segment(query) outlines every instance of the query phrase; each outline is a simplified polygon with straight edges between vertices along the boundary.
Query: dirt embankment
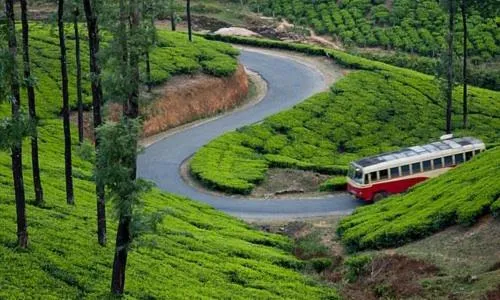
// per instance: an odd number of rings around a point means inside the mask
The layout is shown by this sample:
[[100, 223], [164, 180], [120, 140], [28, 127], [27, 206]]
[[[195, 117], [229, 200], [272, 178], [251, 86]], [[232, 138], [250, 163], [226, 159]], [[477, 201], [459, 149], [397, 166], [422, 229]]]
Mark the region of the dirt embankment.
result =
[[[206, 117], [213, 116], [236, 107], [244, 102], [249, 91], [249, 80], [244, 68], [241, 64], [235, 73], [229, 77], [223, 78], [202, 74], [175, 76], [166, 83], [154, 89], [147, 97], [151, 99], [148, 103], [142, 105], [141, 114], [144, 118], [142, 138], [146, 138], [175, 127]], [[114, 103], [107, 106], [107, 119], [117, 121], [122, 113], [122, 105]], [[92, 112], [84, 112], [84, 133], [86, 138], [92, 139]], [[77, 116], [75, 111], [71, 118], [76, 126]]]
[[141, 112], [145, 117], [143, 137], [147, 137], [177, 126], [202, 118], [220, 113], [235, 107], [243, 101], [249, 90], [249, 85], [248, 78], [243, 66], [241, 64], [232, 76], [225, 78], [221, 78], [200, 74], [192, 76], [178, 76], [169, 81], [164, 85], [156, 89], [154, 93], [159, 96]]

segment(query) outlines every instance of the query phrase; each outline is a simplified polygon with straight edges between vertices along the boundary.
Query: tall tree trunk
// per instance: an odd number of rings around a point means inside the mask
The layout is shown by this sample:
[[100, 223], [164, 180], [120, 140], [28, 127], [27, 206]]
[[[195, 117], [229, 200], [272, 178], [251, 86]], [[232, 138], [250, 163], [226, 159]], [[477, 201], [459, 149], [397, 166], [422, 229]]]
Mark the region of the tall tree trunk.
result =
[[58, 0], [58, 25], [59, 35], [61, 71], [62, 81], [63, 103], [62, 113], [63, 117], [65, 149], [65, 166], [66, 188], [66, 198], [68, 204], [73, 205], [74, 203], [73, 183], [72, 174], [72, 165], [71, 142], [69, 107], [69, 98], [68, 83], [67, 64], [66, 53], [65, 36], [63, 19], [64, 17], [64, 0]]
[[77, 90], [77, 96], [78, 118], [78, 131], [79, 143], [82, 144], [84, 139], [83, 109], [82, 90], [82, 74], [81, 61], [80, 38], [79, 34], [78, 19], [80, 14], [78, 6], [73, 10], [73, 17], [75, 40], [75, 50], [76, 62], [77, 74], [76, 78]]
[[189, 41], [192, 41], [192, 30], [191, 13], [191, 9], [190, 0], [187, 0], [186, 11], [187, 15], [188, 29], [188, 33]]
[[[126, 269], [128, 253], [128, 248], [131, 242], [131, 233], [130, 229], [131, 221], [131, 216], [120, 214], [116, 240], [116, 247], [114, 259], [111, 287], [112, 293], [116, 295], [122, 295], [124, 291]], [[123, 59], [128, 52], [130, 73], [127, 79], [130, 85], [130, 91], [124, 106], [124, 115], [127, 120], [133, 120], [139, 118], [139, 84], [140, 80], [139, 65], [140, 46], [133, 44], [130, 48], [122, 48], [122, 52]], [[125, 38], [125, 42], [121, 47], [127, 47], [127, 35], [134, 37], [138, 34], [140, 19], [140, 10], [134, 0], [129, 0], [129, 31]], [[136, 180], [137, 160], [137, 156], [135, 155], [128, 160], [131, 164], [129, 167], [131, 171], [130, 176], [132, 180]], [[123, 5], [121, 5], [122, 15], [124, 14]], [[121, 18], [122, 23], [125, 18]]]
[[468, 49], [467, 45], [468, 39], [467, 14], [467, 0], [462, 0], [461, 4], [462, 4], [461, 8], [463, 25], [463, 31], [464, 35], [463, 44], [463, 126], [465, 129], [468, 128], [468, 69], [467, 65], [468, 55]]
[[[12, 145], [11, 148], [12, 170], [15, 193], [16, 209], [18, 246], [25, 249], [28, 245], [28, 235], [25, 208], [25, 198], [22, 163], [22, 138], [20, 135]], [[11, 60], [12, 65], [10, 77], [11, 83], [11, 106], [12, 120], [15, 122], [19, 120], [20, 116], [20, 90], [18, 78], [18, 72], [16, 59], [17, 55], [17, 45], [15, 25], [14, 4], [14, 0], [6, 0], [5, 9], [7, 19], [8, 41], [9, 51], [12, 61]]]
[[145, 54], [146, 62], [146, 70], [147, 84], [147, 88], [148, 92], [151, 92], [152, 88], [151, 69], [150, 59], [149, 50], [147, 50]]
[[455, 0], [448, 0], [449, 25], [448, 31], [449, 29], [447, 41], [448, 46], [447, 53], [447, 79], [446, 98], [447, 102], [446, 109], [446, 133], [452, 133], [452, 104], [454, 79], [453, 68], [453, 60], [455, 28], [455, 17], [456, 9]]
[[[101, 68], [98, 59], [98, 54], [100, 50], [99, 28], [97, 15], [95, 6], [93, 7], [90, 0], [83, 0], [84, 9], [86, 17], [89, 41], [89, 57], [91, 77], [93, 116], [95, 147], [96, 152], [99, 151], [100, 140], [95, 130], [102, 125], [102, 116], [101, 111], [103, 95], [100, 75], [101, 77]], [[101, 182], [96, 182], [97, 210], [97, 223], [98, 241], [100, 245], [104, 246], [106, 243], [106, 221], [105, 198], [105, 191], [104, 186]], [[95, 168], [99, 168], [98, 164]]]
[[29, 49], [29, 27], [27, 15], [27, 0], [20, 0], [21, 8], [22, 29], [23, 49], [24, 75], [25, 85], [27, 85], [27, 89], [29, 113], [30, 120], [34, 125], [34, 129], [31, 136], [31, 150], [32, 164], [33, 178], [35, 197], [35, 205], [40, 206], [44, 203], [43, 192], [41, 181], [39, 161], [37, 129], [36, 127], [37, 121], [35, 95], [35, 93], [31, 76], [30, 58]]
[[116, 241], [116, 248], [114, 257], [112, 279], [111, 288], [111, 292], [116, 295], [122, 295], [124, 291], [125, 285], [126, 267], [127, 263], [128, 251], [128, 247], [131, 241], [130, 236], [130, 222], [131, 220], [129, 216], [120, 216], [119, 224], [117, 232]]
[[172, 7], [170, 10], [171, 27], [172, 32], [173, 31], [176, 31], [176, 16], [175, 9]]

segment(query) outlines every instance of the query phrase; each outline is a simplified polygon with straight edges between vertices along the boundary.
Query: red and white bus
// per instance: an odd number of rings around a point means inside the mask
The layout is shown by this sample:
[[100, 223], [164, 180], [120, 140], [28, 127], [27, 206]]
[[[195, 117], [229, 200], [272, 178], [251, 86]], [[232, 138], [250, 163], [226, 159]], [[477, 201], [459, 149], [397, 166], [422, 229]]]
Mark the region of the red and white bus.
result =
[[471, 159], [476, 155], [485, 150], [485, 144], [478, 139], [470, 137], [456, 138], [444, 139], [440, 141], [425, 145], [405, 148], [395, 152], [386, 153], [352, 162], [348, 174], [348, 182], [347, 186], [348, 192], [356, 197], [365, 201], [377, 201], [391, 194], [404, 192], [412, 186], [432, 177], [435, 177], [447, 171], [451, 168]]

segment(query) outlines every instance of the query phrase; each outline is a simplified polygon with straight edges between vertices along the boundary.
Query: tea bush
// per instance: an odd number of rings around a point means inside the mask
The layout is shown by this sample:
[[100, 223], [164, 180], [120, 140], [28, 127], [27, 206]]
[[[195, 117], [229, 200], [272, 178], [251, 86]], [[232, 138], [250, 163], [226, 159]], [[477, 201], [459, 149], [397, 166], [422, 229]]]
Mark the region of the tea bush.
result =
[[[117, 222], [112, 217], [112, 212], [108, 210], [108, 247], [99, 247], [96, 237], [95, 186], [93, 179], [91, 145], [77, 146], [77, 136], [73, 134], [73, 171], [76, 206], [67, 206], [65, 200], [63, 127], [58, 117], [60, 103], [56, 41], [48, 27], [32, 24], [34, 70], [38, 79], [38, 99], [40, 115], [39, 140], [41, 174], [46, 204], [42, 207], [34, 206], [29, 139], [24, 142], [24, 177], [27, 199], [27, 217], [30, 245], [27, 251], [16, 250], [16, 215], [9, 153], [0, 152], [0, 253], [0, 299], [74, 299], [87, 298], [96, 299], [109, 298], [109, 282], [111, 275]], [[305, 264], [291, 255], [292, 243], [285, 237], [256, 231], [246, 224], [206, 205], [154, 189], [145, 196], [146, 209], [150, 211], [167, 210], [168, 214], [155, 234], [146, 235], [134, 245], [128, 261], [125, 297], [132, 299], [191, 299], [208, 298], [247, 299], [251, 298], [272, 299], [337, 299], [336, 290], [321, 285], [297, 272]], [[173, 74], [204, 70], [202, 54], [210, 60], [224, 59], [227, 65], [236, 63], [237, 52], [229, 46], [196, 38], [194, 44], [184, 43], [185, 35], [160, 32], [160, 40], [163, 45], [156, 49], [152, 59], [158, 82], [168, 79]], [[86, 103], [90, 102], [88, 82], [85, 82]], [[2, 106], [0, 117], [8, 113], [7, 106]], [[75, 70], [70, 58], [70, 72]], [[215, 50], [207, 56], [205, 49]], [[244, 180], [251, 180], [253, 176], [247, 175]], [[82, 64], [87, 69], [88, 60]], [[230, 70], [225, 65], [220, 70]], [[81, 59], [86, 59], [85, 50]], [[212, 70], [219, 70], [216, 65]]]
[[[224, 43], [208, 41], [201, 37], [194, 38], [193, 44], [189, 42], [185, 34], [168, 32], [164, 30], [158, 30], [158, 46], [154, 48], [150, 56], [152, 73], [151, 80], [153, 84], [160, 84], [166, 81], [174, 75], [201, 72], [218, 76], [228, 76], [236, 71], [238, 50]], [[30, 23], [30, 45], [33, 73], [37, 83], [38, 113], [41, 118], [51, 118], [56, 114], [60, 113], [62, 105], [61, 96], [55, 95], [60, 88], [60, 71], [59, 52], [57, 32], [53, 30], [50, 26], [39, 23]], [[74, 37], [71, 26], [67, 26], [67, 53], [69, 84], [70, 102], [71, 108], [76, 109], [76, 70]], [[83, 79], [83, 92], [85, 105], [89, 106], [91, 102], [91, 93], [89, 77], [88, 45], [83, 34], [81, 42], [81, 55], [83, 74], [87, 74]], [[8, 103], [0, 103], [0, 117], [7, 115], [11, 111]], [[20, 50], [18, 54], [19, 63], [23, 62]], [[102, 43], [103, 52], [106, 48], [106, 42]], [[27, 99], [26, 94], [22, 94], [22, 99]], [[86, 32], [82, 26], [81, 33]]]
[[346, 247], [353, 251], [365, 249], [374, 249], [399, 246], [414, 240], [425, 237], [445, 227], [455, 224], [461, 224], [470, 225], [475, 223], [477, 219], [491, 211], [498, 216], [500, 189], [498, 178], [500, 174], [500, 148], [498, 147], [487, 151], [476, 157], [470, 162], [462, 165], [436, 178], [418, 185], [405, 194], [390, 197], [376, 204], [356, 209], [354, 213], [341, 221], [337, 231]]
[[327, 180], [320, 185], [320, 191], [345, 191], [347, 186], [347, 180], [345, 176], [337, 176], [339, 177], [334, 177]]
[[[207, 36], [208, 38], [274, 48], [292, 50], [315, 55], [327, 55], [340, 65], [360, 70], [349, 74], [335, 84], [330, 91], [315, 95], [291, 109], [269, 117], [259, 124], [244, 127], [234, 132], [225, 134], [206, 145], [194, 155], [191, 165], [192, 173], [209, 187], [231, 193], [247, 194], [263, 179], [268, 168], [272, 167], [304, 169], [335, 175], [345, 174], [349, 162], [361, 157], [433, 140], [444, 132], [444, 117], [445, 105], [438, 84], [432, 76], [370, 60], [342, 52], [308, 45], [293, 44], [277, 41], [235, 37]], [[453, 122], [456, 135], [474, 135], [488, 143], [497, 142], [500, 137], [500, 116], [499, 92], [472, 87], [469, 92], [471, 127], [467, 130], [460, 129], [462, 88], [457, 86], [454, 93]]]

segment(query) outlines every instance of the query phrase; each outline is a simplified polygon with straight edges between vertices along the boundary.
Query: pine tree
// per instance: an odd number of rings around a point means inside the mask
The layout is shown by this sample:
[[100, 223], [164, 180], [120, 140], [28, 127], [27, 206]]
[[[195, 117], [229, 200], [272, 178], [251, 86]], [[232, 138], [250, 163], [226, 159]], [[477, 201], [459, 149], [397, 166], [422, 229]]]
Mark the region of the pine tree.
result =
[[34, 81], [31, 75], [31, 66], [29, 48], [29, 27], [27, 13], [27, 0], [20, 0], [21, 8], [22, 29], [23, 49], [24, 80], [27, 89], [29, 116], [33, 126], [33, 129], [31, 137], [31, 154], [32, 162], [33, 180], [35, 196], [35, 204], [40, 207], [44, 201], [40, 172], [38, 146], [38, 137], [36, 125], [37, 121], [35, 96]]
[[[19, 132], [15, 132], [15, 137], [11, 144], [11, 149], [12, 169], [15, 193], [17, 224], [18, 247], [22, 248], [27, 248], [28, 244], [28, 235], [25, 208], [25, 198], [22, 163], [22, 136]], [[8, 42], [10, 58], [10, 78], [11, 94], [10, 98], [11, 104], [12, 120], [13, 124], [19, 124], [21, 119], [20, 90], [18, 78], [18, 71], [16, 59], [17, 55], [17, 45], [15, 23], [14, 4], [14, 0], [6, 0], [5, 5], [5, 9], [7, 20]]]
[[59, 35], [60, 58], [61, 70], [62, 86], [63, 106], [62, 110], [64, 130], [65, 154], [65, 168], [66, 190], [66, 199], [68, 204], [73, 205], [74, 203], [73, 181], [72, 174], [72, 164], [71, 141], [69, 106], [68, 74], [67, 69], [66, 48], [64, 26], [64, 0], [58, 0], [58, 17], [57, 19]]
[[[98, 7], [96, 2], [91, 3], [91, 0], [83, 0], [83, 4], [87, 23], [89, 50], [89, 57], [91, 78], [93, 117], [93, 122], [95, 145], [95, 150], [98, 155], [100, 150], [101, 140], [96, 130], [102, 125], [102, 114], [103, 92], [101, 82], [101, 67], [98, 57], [100, 49], [99, 23], [98, 18]], [[106, 231], [105, 186], [101, 181], [96, 180], [97, 215], [97, 231], [98, 241], [100, 245], [104, 246], [107, 240]], [[98, 170], [102, 167], [97, 159], [95, 169]]]

